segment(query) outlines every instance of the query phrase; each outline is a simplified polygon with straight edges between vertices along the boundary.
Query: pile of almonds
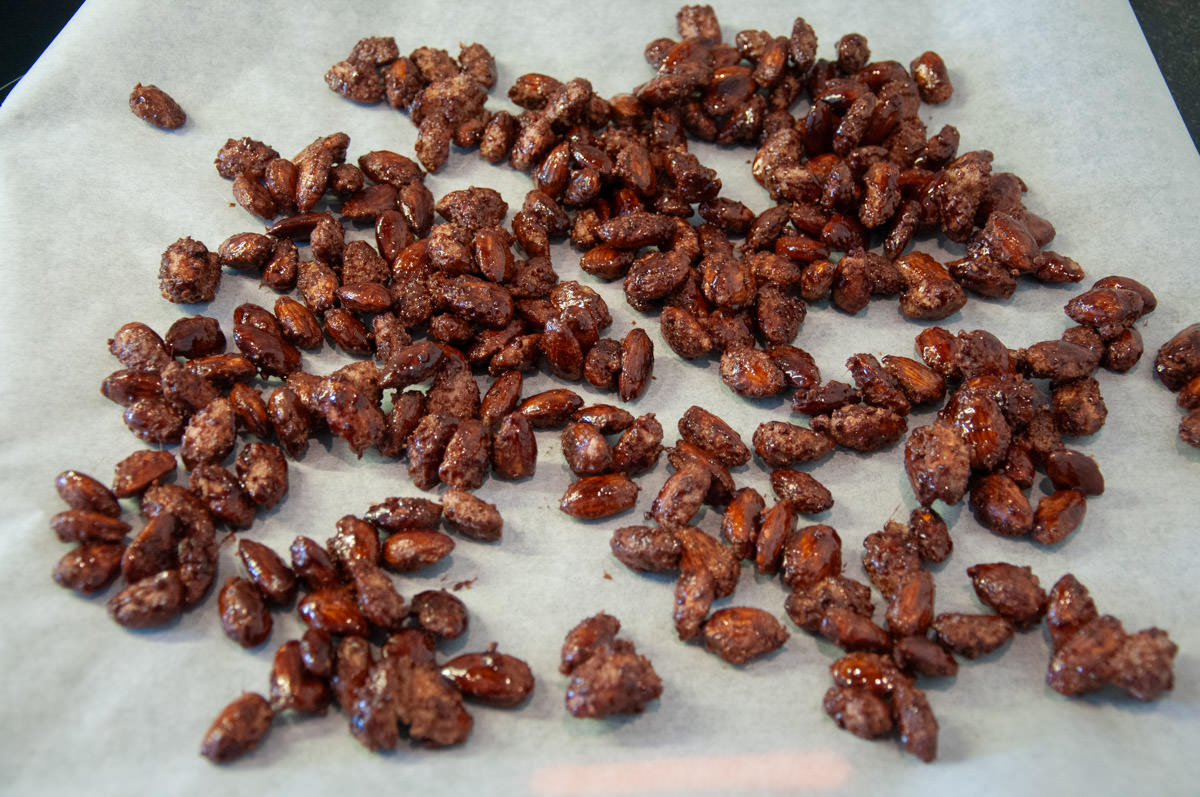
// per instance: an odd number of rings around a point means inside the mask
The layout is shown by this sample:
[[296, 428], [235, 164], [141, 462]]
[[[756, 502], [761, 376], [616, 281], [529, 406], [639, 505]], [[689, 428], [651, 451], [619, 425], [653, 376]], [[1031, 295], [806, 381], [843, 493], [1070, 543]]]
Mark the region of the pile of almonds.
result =
[[[959, 132], [950, 125], [929, 136], [917, 111], [953, 94], [945, 63], [930, 51], [910, 62], [872, 61], [863, 35], [842, 36], [834, 62], [817, 58], [816, 32], [800, 17], [788, 37], [747, 29], [725, 43], [711, 6], [684, 6], [677, 16], [679, 40], [655, 39], [644, 50], [655, 75], [629, 93], [602, 99], [587, 80], [526, 73], [507, 92], [520, 114], [486, 109], [496, 64], [482, 44], [463, 46], [458, 57], [424, 46], [403, 57], [391, 37], [365, 38], [324, 76], [329, 88], [358, 103], [388, 102], [418, 125], [417, 160], [379, 149], [349, 162], [346, 134], [322, 135], [290, 159], [253, 138], [229, 139], [215, 159], [238, 204], [270, 226], [231, 236], [215, 250], [183, 237], [164, 252], [158, 279], [164, 299], [182, 304], [212, 301], [225, 268], [250, 275], [279, 294], [272, 310], [245, 303], [233, 315], [231, 354], [216, 318], [183, 317], [162, 337], [142, 323], [124, 325], [109, 344], [122, 366], [102, 386], [141, 441], [178, 447], [189, 485], [168, 483], [178, 464], [168, 450], [138, 451], [117, 465], [112, 491], [87, 475], [64, 472], [58, 490], [70, 507], [51, 523], [62, 540], [80, 543], [54, 570], [60, 585], [94, 593], [121, 577], [128, 584], [108, 602], [114, 620], [131, 628], [159, 625], [203, 601], [216, 575], [218, 523], [239, 532], [288, 494], [287, 460], [301, 457], [315, 434], [338, 435], [360, 456], [372, 446], [385, 458], [405, 458], [417, 489], [448, 485], [440, 500], [393, 497], [341, 522], [326, 546], [299, 536], [288, 564], [267, 547], [243, 537], [237, 549], [248, 578], [232, 577], [219, 592], [223, 627], [234, 642], [253, 647], [270, 636], [270, 606], [297, 603], [309, 631], [278, 648], [267, 698], [247, 693], [223, 710], [203, 743], [207, 757], [224, 762], [255, 748], [278, 711], [322, 712], [335, 699], [368, 749], [395, 748], [401, 732], [435, 746], [462, 742], [471, 727], [462, 696], [501, 706], [519, 704], [534, 686], [528, 665], [493, 649], [437, 664], [436, 643], [465, 629], [466, 607], [447, 591], [422, 592], [406, 603], [383, 568], [405, 573], [441, 560], [455, 545], [437, 523], [479, 542], [501, 539], [500, 512], [471, 494], [489, 475], [517, 481], [534, 473], [537, 429], [561, 429], [562, 452], [573, 475], [559, 506], [577, 519], [607, 518], [633, 507], [639, 488], [633, 477], [653, 467], [664, 449], [672, 469], [643, 525], [616, 529], [611, 552], [636, 572], [676, 571], [675, 631], [738, 666], [781, 647], [790, 634], [769, 612], [749, 607], [710, 608], [735, 591], [745, 559], [761, 574], [782, 576], [789, 619], [848, 651], [835, 665], [824, 708], [838, 725], [868, 739], [897, 729], [907, 749], [926, 762], [936, 757], [937, 722], [916, 678], [953, 676], [957, 657], [978, 658], [1045, 617], [1055, 642], [1047, 683], [1069, 696], [1112, 683], [1147, 701], [1171, 687], [1174, 644], [1157, 628], [1128, 635], [1112, 617], [1097, 615], [1081, 585], [1065, 575], [1047, 597], [1030, 569], [1006, 563], [977, 564], [966, 571], [991, 614], [935, 613], [931, 564], [951, 554], [951, 535], [932, 503], [967, 500], [978, 521], [993, 532], [1056, 545], [1082, 522], [1087, 498], [1104, 490], [1096, 463], [1061, 439], [1095, 434], [1107, 415], [1093, 370], [1129, 371], [1143, 353], [1135, 322], [1154, 309], [1154, 294], [1130, 277], [1106, 277], [1065, 307], [1075, 325], [1059, 339], [1012, 350], [989, 333], [928, 327], [916, 337], [918, 358], [854, 354], [846, 364], [855, 384], [822, 380], [815, 360], [793, 343], [813, 302], [856, 315], [874, 298], [895, 296], [904, 317], [937, 322], [962, 309], [969, 295], [1010, 298], [1021, 275], [1046, 283], [1082, 281], [1082, 268], [1046, 247], [1055, 229], [1024, 206], [1021, 178], [992, 171], [990, 151], [958, 152]], [[566, 382], [584, 381], [629, 403], [647, 390], [655, 358], [650, 337], [637, 327], [618, 341], [603, 297], [583, 283], [559, 278], [548, 244], [566, 236], [580, 252], [580, 270], [599, 280], [619, 280], [634, 311], [657, 315], [663, 340], [684, 360], [718, 357], [722, 382], [747, 399], [786, 395], [808, 426], [773, 420], [758, 425], [750, 448], [723, 419], [695, 405], [678, 420], [679, 442], [666, 450], [661, 422], [557, 388], [522, 398], [523, 375], [540, 368]], [[842, 575], [842, 541], [833, 527], [796, 521], [829, 510], [835, 498], [813, 475], [790, 466], [818, 462], [838, 447], [866, 453], [890, 447], [906, 437], [904, 464], [920, 508], [863, 540], [863, 568], [887, 604], [886, 629], [874, 623], [871, 587]], [[603, 612], [568, 633], [560, 671], [572, 677], [565, 704], [576, 717], [639, 712], [662, 692], [658, 676]], [[505, 229], [509, 206], [495, 189], [474, 186], [434, 199], [423, 178], [444, 165], [453, 145], [530, 173], [534, 186]], [[752, 174], [776, 204], [759, 215], [722, 192], [721, 178], [688, 150], [688, 138], [754, 149]], [[1192, 408], [1180, 434], [1195, 445], [1195, 335], [1189, 327], [1159, 353], [1159, 374]], [[326, 375], [305, 372], [301, 350], [320, 348], [326, 336], [355, 361]], [[775, 502], [735, 482], [731, 471], [756, 457], [771, 470]], [[910, 246], [935, 234], [965, 246], [965, 257], [945, 264]], [[137, 498], [147, 523], [128, 545], [118, 498]], [[721, 539], [689, 524], [705, 503], [722, 511]], [[908, 430], [910, 409], [946, 401], [934, 423]], [[1033, 509], [1026, 494], [1040, 468], [1056, 488]], [[372, 224], [375, 243], [346, 239], [346, 224]], [[481, 395], [476, 370], [495, 380]]]
[[1200, 324], [1192, 324], [1181, 331], [1160, 347], [1156, 357], [1156, 374], [1167, 388], [1178, 394], [1177, 405], [1186, 412], [1179, 425], [1179, 436], [1185, 443], [1200, 449]]
[[635, 714], [643, 712], [647, 704], [661, 695], [663, 684], [647, 658], [638, 654], [632, 642], [617, 638], [621, 623], [614, 617], [602, 612], [582, 621], [568, 632], [562, 647], [560, 673], [571, 676], [566, 695], [566, 708], [574, 717], [601, 718], [614, 714]]

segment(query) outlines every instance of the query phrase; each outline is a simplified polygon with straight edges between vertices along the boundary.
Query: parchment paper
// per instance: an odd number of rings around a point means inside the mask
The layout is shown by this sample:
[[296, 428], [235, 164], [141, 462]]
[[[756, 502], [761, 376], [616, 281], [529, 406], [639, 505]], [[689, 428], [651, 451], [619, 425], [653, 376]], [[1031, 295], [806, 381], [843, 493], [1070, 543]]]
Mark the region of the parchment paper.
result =
[[[395, 792], [408, 794], [847, 793], [1191, 793], [1197, 726], [1196, 517], [1200, 453], [1178, 441], [1176, 399], [1152, 377], [1153, 352], [1180, 328], [1200, 320], [1198, 159], [1128, 6], [1121, 1], [982, 3], [934, 2], [719, 3], [725, 38], [751, 27], [786, 36], [799, 13], [818, 31], [823, 58], [848, 31], [867, 35], [874, 58], [907, 62], [928, 48], [945, 57], [957, 91], [950, 103], [920, 109], [931, 131], [952, 122], [966, 149], [991, 148], [997, 168], [1025, 178], [1028, 206], [1057, 225], [1053, 248], [1078, 260], [1090, 274], [1084, 286], [1023, 285], [1009, 302], [973, 299], [945, 327], [991, 330], [1013, 348], [1056, 337], [1069, 325], [1062, 304], [1100, 276], [1120, 272], [1156, 290], [1159, 309], [1139, 323], [1148, 354], [1129, 375], [1098, 373], [1110, 418], [1099, 434], [1073, 443], [1099, 461], [1109, 485], [1072, 538], [1052, 551], [983, 531], [963, 506], [944, 508], [956, 551], [936, 572], [938, 611], [980, 611], [964, 570], [979, 561], [1029, 564], [1045, 586], [1073, 571], [1130, 631], [1157, 624], [1179, 643], [1175, 690], [1149, 706], [1111, 692], [1069, 701], [1043, 685], [1050, 649], [1041, 629], [1028, 632], [946, 680], [925, 683], [941, 729], [938, 762], [924, 766], [892, 739], [867, 743], [837, 729], [820, 708], [836, 649], [792, 626], [783, 613], [784, 587], [745, 568], [737, 594], [717, 604], [762, 606], [787, 624], [793, 635], [780, 652], [739, 669], [674, 638], [671, 578], [638, 576], [613, 560], [607, 544], [612, 528], [638, 522], [668, 473], [665, 461], [644, 477], [637, 509], [600, 523], [574, 522], [555, 508], [569, 477], [552, 432], [540, 433], [537, 476], [516, 485], [490, 479], [479, 492], [503, 510], [504, 538], [492, 546], [461, 540], [449, 563], [397, 582], [403, 595], [463, 582], [472, 625], [443, 655], [483, 649], [490, 642], [530, 663], [539, 682], [529, 701], [513, 711], [474, 707], [475, 729], [462, 747], [371, 755], [347, 733], [345, 714], [280, 718], [256, 753], [226, 768], [198, 756], [200, 738], [219, 709], [243, 690], [266, 691], [273, 650], [302, 629], [294, 612], [279, 613], [269, 642], [247, 653], [221, 634], [214, 596], [164, 629], [130, 633], [109, 621], [103, 605], [114, 589], [85, 600], [52, 584], [49, 571], [66, 549], [46, 526], [62, 505], [53, 490], [54, 475], [71, 467], [109, 481], [113, 464], [140, 447], [97, 386], [117, 366], [105, 342], [125, 321], [140, 320], [163, 332], [180, 316], [203, 311], [231, 330], [231, 311], [245, 300], [271, 306], [274, 293], [227, 272], [216, 300], [205, 307], [172, 306], [159, 297], [156, 276], [161, 251], [187, 234], [215, 248], [228, 235], [262, 226], [238, 207], [211, 163], [225, 138], [250, 135], [289, 155], [327, 132], [346, 131], [352, 157], [380, 147], [411, 154], [416, 131], [401, 113], [349, 103], [326, 89], [321, 76], [364, 35], [392, 35], [402, 51], [480, 41], [496, 54], [501, 74], [488, 106], [510, 107], [503, 91], [523, 72], [588, 77], [605, 97], [629, 90], [652, 75], [641, 54], [648, 40], [675, 34], [673, 3], [433, 3], [181, 2], [97, 0], [87, 3], [0, 108], [0, 236], [4, 273], [0, 296], [0, 486], [4, 518], [0, 542], [0, 775], [11, 794]], [[402, 463], [352, 455], [342, 440], [321, 439], [292, 468], [290, 497], [245, 533], [283, 552], [298, 533], [326, 540], [337, 519], [391, 495], [416, 495]], [[641, 717], [580, 721], [565, 714], [557, 657], [566, 630], [603, 608], [663, 676], [664, 696]], [[697, 403], [723, 415], [748, 439], [761, 420], [792, 418], [786, 401], [747, 402], [722, 386], [715, 363], [685, 364], [661, 342], [654, 319], [629, 310], [619, 288], [577, 272], [578, 253], [558, 244], [552, 258], [563, 279], [579, 278], [605, 295], [616, 320], [610, 336], [643, 325], [656, 343], [655, 381], [632, 410], [657, 413], [672, 444], [681, 411]], [[899, 447], [867, 457], [841, 451], [810, 470], [833, 491], [837, 505], [818, 519], [840, 530], [849, 575], [861, 578], [861, 539], [914, 506]], [[909, 354], [920, 326], [902, 319], [894, 301], [877, 301], [857, 317], [814, 305], [796, 342], [815, 356], [825, 378], [849, 379], [842, 364], [851, 353]], [[495, 186], [516, 210], [529, 187], [527, 176], [458, 151], [428, 183], [436, 195], [473, 184]], [[173, 134], [154, 129], [129, 114], [126, 97], [138, 81], [162, 86], [185, 107], [190, 121]], [[719, 172], [727, 195], [763, 211], [770, 202], [748, 173], [752, 150], [693, 146]], [[304, 357], [307, 370], [325, 374], [346, 360], [327, 348]], [[769, 496], [767, 472], [757, 460], [734, 475]], [[945, 261], [962, 250], [928, 241], [921, 246]], [[239, 568], [226, 544], [217, 585]], [[707, 508], [697, 524], [717, 534], [720, 514]], [[526, 395], [553, 384], [542, 375], [526, 382]], [[588, 402], [615, 398], [579, 384]]]

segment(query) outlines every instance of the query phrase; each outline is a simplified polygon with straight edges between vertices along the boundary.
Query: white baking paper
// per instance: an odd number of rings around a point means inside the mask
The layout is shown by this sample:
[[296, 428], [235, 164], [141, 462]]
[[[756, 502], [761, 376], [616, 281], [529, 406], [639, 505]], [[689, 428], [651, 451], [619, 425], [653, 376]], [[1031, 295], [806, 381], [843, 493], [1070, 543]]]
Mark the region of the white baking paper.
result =
[[[345, 714], [280, 718], [255, 754], [220, 768], [197, 755], [201, 737], [218, 710], [243, 690], [266, 691], [273, 650], [302, 629], [295, 612], [278, 613], [270, 641], [247, 653], [222, 636], [212, 593], [203, 605], [159, 631], [128, 632], [106, 618], [105, 602], [115, 588], [87, 600], [52, 584], [49, 571], [66, 549], [47, 528], [62, 505], [52, 488], [55, 474], [73, 467], [108, 482], [114, 463], [140, 447], [98, 385], [117, 366], [105, 342], [123, 323], [139, 319], [163, 333], [176, 318], [199, 311], [219, 318], [228, 335], [232, 309], [246, 300], [270, 306], [274, 293], [230, 272], [209, 306], [179, 307], [160, 299], [156, 277], [160, 254], [175, 239], [190, 235], [214, 248], [230, 234], [262, 227], [236, 205], [211, 162], [227, 137], [257, 137], [289, 156], [322, 134], [346, 131], [352, 157], [382, 147], [411, 155], [416, 133], [405, 114], [348, 102], [326, 89], [322, 75], [364, 35], [394, 35], [401, 51], [481, 41], [498, 57], [500, 79], [488, 106], [511, 108], [503, 92], [523, 72], [588, 77], [602, 96], [628, 91], [652, 75], [641, 54], [647, 41], [675, 34], [675, 5], [659, 2], [352, 3], [90, 1], [79, 12], [0, 108], [0, 408], [0, 486], [4, 518], [0, 535], [0, 778], [13, 794], [397, 793], [422, 795], [1191, 793], [1197, 732], [1200, 631], [1195, 620], [1200, 452], [1179, 442], [1176, 398], [1152, 377], [1154, 351], [1175, 332], [1200, 319], [1200, 162], [1129, 8], [1122, 0], [968, 3], [933, 0], [718, 4], [726, 39], [749, 27], [787, 36], [797, 13], [813, 24], [827, 58], [843, 33], [865, 34], [875, 59], [909, 60], [932, 48], [948, 63], [957, 92], [946, 105], [920, 109], [931, 131], [954, 123], [966, 149], [991, 149], [997, 170], [1017, 172], [1028, 184], [1027, 204], [1058, 227], [1052, 248], [1078, 260], [1090, 274], [1083, 287], [1023, 284], [1011, 301], [973, 300], [944, 326], [989, 329], [1014, 348], [1057, 337], [1070, 323], [1060, 308], [1094, 279], [1113, 272], [1140, 279], [1158, 293], [1159, 309], [1138, 323], [1148, 354], [1129, 375], [1098, 374], [1110, 416], [1101, 433], [1074, 444], [1099, 461], [1109, 485], [1072, 538], [1053, 550], [993, 536], [962, 506], [944, 509], [956, 542], [951, 560], [936, 569], [938, 611], [980, 611], [964, 570], [979, 561], [1029, 564], [1045, 586], [1071, 571], [1131, 630], [1158, 625], [1179, 644], [1175, 690], [1149, 706], [1108, 691], [1083, 699], [1064, 699], [1043, 685], [1050, 650], [1042, 629], [1022, 633], [996, 653], [962, 665], [957, 678], [925, 684], [941, 729], [938, 761], [922, 765], [892, 738], [870, 743], [838, 730], [820, 708], [836, 650], [787, 622], [782, 584], [745, 569], [736, 595], [718, 604], [764, 607], [788, 625], [792, 638], [776, 654], [738, 668], [674, 637], [672, 579], [634, 574], [611, 557], [607, 540], [615, 527], [638, 522], [668, 473], [665, 461], [644, 477], [637, 509], [602, 522], [575, 522], [556, 509], [569, 477], [553, 432], [540, 432], [537, 476], [518, 484], [489, 480], [478, 493], [499, 505], [505, 519], [504, 540], [487, 546], [461, 539], [448, 564], [396, 582], [404, 595], [463, 582], [472, 625], [443, 655], [480, 650], [492, 642], [529, 662], [538, 680], [533, 697], [514, 711], [474, 707], [475, 729], [462, 747], [372, 755], [348, 734]], [[291, 469], [290, 497], [244, 533], [282, 552], [299, 533], [324, 541], [338, 519], [391, 495], [416, 495], [402, 463], [352, 455], [342, 440], [319, 439]], [[588, 722], [566, 715], [557, 660], [563, 636], [577, 621], [602, 609], [612, 614], [664, 679], [664, 695], [641, 716]], [[577, 270], [578, 252], [557, 244], [552, 255], [560, 276], [595, 286], [614, 312], [613, 337], [643, 326], [656, 344], [655, 381], [631, 410], [656, 413], [673, 443], [679, 414], [696, 403], [723, 415], [747, 439], [762, 420], [792, 418], [786, 400], [746, 402], [722, 386], [715, 362], [684, 363], [663, 344], [653, 317], [630, 311], [617, 284], [603, 284]], [[861, 539], [915, 506], [898, 447], [868, 457], [841, 451], [809, 470], [833, 491], [837, 504], [822, 516], [844, 539], [847, 574], [861, 578]], [[894, 301], [878, 301], [854, 318], [822, 304], [812, 307], [796, 343], [814, 355], [826, 378], [849, 379], [842, 364], [851, 353], [910, 354], [919, 325], [901, 318]], [[529, 188], [527, 176], [457, 151], [428, 182], [435, 194], [475, 184], [496, 187], [515, 211]], [[126, 99], [136, 82], [156, 84], [177, 98], [190, 116], [184, 128], [164, 133], [131, 116]], [[720, 172], [726, 194], [762, 211], [770, 202], [748, 173], [751, 149], [692, 148]], [[326, 374], [345, 360], [328, 349], [304, 357], [307, 370]], [[757, 460], [734, 474], [769, 497], [766, 471]], [[225, 544], [217, 584], [240, 568]], [[945, 261], [962, 250], [928, 241], [921, 246]], [[706, 508], [697, 524], [716, 534], [720, 515]], [[554, 384], [541, 375], [526, 382], [526, 395]], [[588, 402], [616, 398], [579, 385]]]

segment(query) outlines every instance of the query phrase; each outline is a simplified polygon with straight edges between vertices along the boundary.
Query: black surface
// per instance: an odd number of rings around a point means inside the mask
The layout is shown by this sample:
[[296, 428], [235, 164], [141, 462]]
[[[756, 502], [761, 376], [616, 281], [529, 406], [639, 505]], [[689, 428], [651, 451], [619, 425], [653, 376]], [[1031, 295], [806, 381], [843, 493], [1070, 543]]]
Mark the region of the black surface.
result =
[[[1195, 0], [1131, 0], [1132, 7], [1195, 144], [1200, 136], [1200, 4]], [[10, 90], [82, 3], [71, 0], [0, 0], [4, 23], [0, 32], [0, 101], [7, 97]]]
[[1200, 4], [1193, 0], [1131, 0], [1131, 5], [1190, 133], [1195, 146], [1200, 135]]
[[3, 23], [0, 27], [0, 101], [6, 99], [11, 88], [25, 73], [82, 4], [79, 0], [0, 0], [0, 19]]

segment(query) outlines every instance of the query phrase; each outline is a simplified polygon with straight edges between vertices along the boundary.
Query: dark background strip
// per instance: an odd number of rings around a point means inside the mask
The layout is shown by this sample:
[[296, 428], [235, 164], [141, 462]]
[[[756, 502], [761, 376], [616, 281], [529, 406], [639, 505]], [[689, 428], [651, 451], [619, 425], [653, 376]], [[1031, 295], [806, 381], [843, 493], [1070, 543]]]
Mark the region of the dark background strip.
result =
[[[1200, 4], [1193, 0], [1131, 0], [1132, 7], [1195, 144], [1200, 133]], [[71, 0], [0, 0], [5, 23], [0, 30], [0, 102], [7, 97], [9, 91], [62, 28], [82, 3]]]

